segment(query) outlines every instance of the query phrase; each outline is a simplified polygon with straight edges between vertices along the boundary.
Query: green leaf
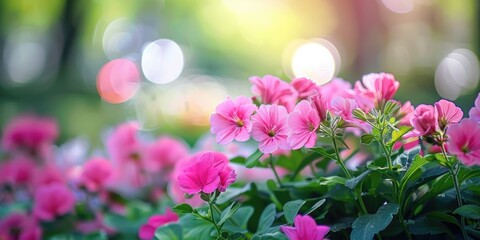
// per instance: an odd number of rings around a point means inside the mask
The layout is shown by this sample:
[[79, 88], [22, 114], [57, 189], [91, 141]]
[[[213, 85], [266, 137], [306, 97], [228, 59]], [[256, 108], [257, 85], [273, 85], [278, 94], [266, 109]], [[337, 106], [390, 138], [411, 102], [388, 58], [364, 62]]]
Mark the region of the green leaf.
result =
[[[240, 233], [247, 233], [247, 224], [254, 211], [253, 207], [248, 206], [244, 206], [239, 209], [234, 213], [232, 217], [226, 221], [223, 227], [223, 230], [233, 233], [239, 232]], [[194, 239], [198, 239], [200, 238], [196, 238]]]
[[477, 220], [480, 219], [480, 206], [474, 205], [465, 205], [463, 206], [458, 208], [452, 213], [457, 214], [463, 216], [467, 218], [473, 219]]
[[399, 205], [394, 203], [389, 203], [382, 206], [378, 209], [376, 213], [372, 215], [370, 214], [359, 216], [352, 225], [352, 231], [350, 237], [352, 240], [359, 239], [373, 239], [374, 235], [385, 229], [389, 225], [393, 218], [393, 215], [397, 214], [399, 209]]
[[313, 148], [308, 149], [312, 151], [313, 151], [327, 158], [332, 159], [334, 158], [333, 155], [326, 150], [322, 147], [317, 147]]
[[392, 146], [399, 140], [407, 133], [414, 128], [410, 127], [411, 126], [400, 126], [398, 129], [393, 131], [392, 133], [392, 137], [389, 143], [390, 146]]
[[191, 214], [187, 214], [183, 216], [182, 216], [180, 220], [180, 224], [181, 224], [185, 232], [184, 239], [210, 239], [212, 238], [212, 234], [215, 230], [214, 227], [211, 222], [205, 220], [197, 217]]
[[260, 217], [259, 223], [258, 227], [257, 232], [261, 232], [263, 231], [272, 225], [275, 219], [276, 211], [275, 204], [271, 203], [265, 208]]
[[250, 191], [256, 191], [257, 189], [256, 184], [254, 183], [249, 183], [251, 184], [247, 184], [241, 188], [235, 187], [231, 187], [227, 188], [227, 190], [221, 194], [220, 194], [216, 200], [216, 203], [221, 204], [223, 204], [240, 195]]
[[344, 186], [347, 180], [347, 179], [344, 178], [339, 176], [330, 176], [328, 177], [323, 177], [319, 178], [319, 184], [322, 185], [331, 186], [338, 185], [342, 185]]
[[375, 138], [373, 134], [363, 134], [361, 137], [360, 141], [362, 144], [366, 144], [369, 145], [374, 139]]
[[290, 179], [292, 182], [301, 170], [302, 170], [311, 163], [316, 160], [320, 158], [322, 156], [317, 153], [313, 153], [303, 158], [303, 159], [300, 163], [296, 168], [291, 177], [290, 178]]
[[405, 193], [407, 183], [411, 180], [413, 180], [416, 172], [420, 170], [421, 170], [422, 166], [423, 166], [429, 162], [424, 158], [419, 155], [416, 155], [416, 156], [413, 161], [413, 162], [406, 172], [402, 178], [400, 182], [400, 193], [403, 194]]
[[183, 233], [182, 226], [179, 224], [167, 224], [156, 229], [155, 233], [155, 237], [156, 239], [167, 240], [182, 240], [183, 238]]
[[288, 240], [288, 238], [277, 230], [276, 232], [270, 233], [266, 233], [262, 234], [254, 235], [251, 240]]
[[180, 214], [189, 213], [193, 213], [194, 211], [193, 206], [192, 208], [189, 204], [183, 203], [178, 205], [177, 205], [172, 208], [172, 210], [176, 213]]
[[293, 223], [293, 221], [295, 217], [298, 213], [300, 209], [305, 203], [307, 201], [301, 200], [296, 200], [288, 202], [283, 206], [284, 214], [285, 218], [288, 223]]
[[221, 219], [218, 223], [218, 225], [221, 225], [228, 219], [240, 208], [241, 204], [237, 202], [234, 202], [226, 208], [221, 214]]
[[421, 148], [418, 146], [406, 151], [405, 151], [396, 157], [393, 162], [394, 165], [399, 165], [405, 168], [409, 168], [412, 163], [415, 159], [415, 158], [420, 152]]
[[411, 222], [408, 224], [408, 228], [411, 233], [415, 235], [435, 235], [443, 233], [447, 233], [447, 234], [451, 235], [449, 228], [444, 224], [440, 222], [427, 219], [423, 219], [423, 220]]
[[383, 110], [384, 115], [388, 116], [393, 114], [400, 109], [400, 106], [397, 102], [393, 100], [388, 100], [390, 101], [387, 101], [384, 107], [384, 112]]
[[368, 175], [372, 172], [371, 170], [367, 170], [363, 172], [363, 173], [356, 177], [348, 180], [345, 183], [345, 184], [348, 188], [353, 189]]
[[367, 121], [367, 116], [361, 109], [357, 108], [353, 110], [352, 109], [352, 113], [354, 117], [363, 121]]
[[326, 199], [321, 199], [315, 203], [305, 214], [306, 215], [308, 215], [317, 209], [321, 206], [326, 202]]
[[247, 158], [245, 166], [248, 168], [252, 168], [256, 166], [259, 160], [263, 155], [263, 154], [258, 148], [254, 153]]
[[427, 218], [432, 220], [445, 222], [453, 224], [459, 227], [460, 227], [460, 225], [455, 217], [446, 213], [438, 211], [434, 211], [427, 214]]

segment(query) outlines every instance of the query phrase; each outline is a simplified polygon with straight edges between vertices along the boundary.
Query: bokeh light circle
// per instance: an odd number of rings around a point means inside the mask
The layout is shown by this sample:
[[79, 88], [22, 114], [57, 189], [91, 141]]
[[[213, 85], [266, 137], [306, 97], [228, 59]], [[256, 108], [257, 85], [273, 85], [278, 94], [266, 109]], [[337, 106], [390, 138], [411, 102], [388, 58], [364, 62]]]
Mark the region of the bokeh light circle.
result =
[[164, 39], [159, 39], [147, 45], [142, 53], [141, 64], [143, 73], [148, 80], [154, 83], [163, 84], [171, 82], [179, 77], [183, 69], [184, 63], [184, 59], [182, 51], [179, 45], [172, 40]]
[[102, 99], [107, 102], [115, 104], [121, 103], [126, 101], [133, 97], [139, 88], [140, 78], [140, 74], [138, 68], [134, 62], [129, 59], [122, 58], [110, 61], [101, 68], [97, 76], [97, 90]]

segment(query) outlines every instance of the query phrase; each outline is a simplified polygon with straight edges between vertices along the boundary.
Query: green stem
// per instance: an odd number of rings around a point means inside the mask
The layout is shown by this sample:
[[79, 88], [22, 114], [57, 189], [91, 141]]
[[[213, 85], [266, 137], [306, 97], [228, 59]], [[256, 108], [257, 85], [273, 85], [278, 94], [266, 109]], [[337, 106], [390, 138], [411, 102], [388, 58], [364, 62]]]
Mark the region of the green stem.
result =
[[278, 174], [275, 168], [272, 154], [270, 152], [270, 155], [269, 164], [274, 174], [279, 186], [281, 187], [282, 185], [282, 183]]
[[[463, 206], [461, 193], [460, 186], [458, 179], [458, 173], [460, 169], [458, 162], [456, 162], [449, 166], [449, 171], [452, 176], [452, 178], [454, 185], [458, 207], [462, 207]], [[462, 215], [461, 218], [461, 228], [462, 234], [464, 239], [469, 239], [466, 231], [465, 224], [465, 219]], [[442, 143], [441, 146], [442, 154], [449, 163], [448, 159], [449, 159], [445, 149], [444, 143]]]
[[217, 224], [214, 217], [213, 204], [214, 203], [208, 202], [210, 209], [211, 221], [213, 224], [217, 232], [219, 238], [221, 235], [221, 229]]

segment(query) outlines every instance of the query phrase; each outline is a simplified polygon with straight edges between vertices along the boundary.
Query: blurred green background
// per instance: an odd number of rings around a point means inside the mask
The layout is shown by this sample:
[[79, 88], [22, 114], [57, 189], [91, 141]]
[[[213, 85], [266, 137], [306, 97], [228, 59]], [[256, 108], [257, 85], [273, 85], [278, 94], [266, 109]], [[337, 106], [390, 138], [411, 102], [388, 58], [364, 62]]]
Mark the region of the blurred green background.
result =
[[453, 100], [467, 112], [478, 92], [480, 43], [479, 39], [480, 3], [474, 0], [375, 0], [371, 1], [329, 0], [162, 0], [82, 0], [48, 0], [42, 1], [20, 0], [0, 0], [0, 122], [2, 126], [12, 117], [23, 112], [33, 112], [57, 118], [61, 128], [61, 141], [77, 136], [85, 136], [95, 144], [100, 144], [102, 131], [107, 127], [126, 120], [138, 120], [144, 130], [176, 134], [191, 142], [208, 130], [208, 117], [216, 105], [228, 95], [249, 94], [248, 76], [269, 74], [279, 76], [286, 80], [298, 75], [307, 75], [321, 84], [337, 76], [352, 82], [371, 72], [392, 72], [402, 84], [396, 98], [403, 101], [411, 100], [413, 104], [432, 103], [441, 97]]

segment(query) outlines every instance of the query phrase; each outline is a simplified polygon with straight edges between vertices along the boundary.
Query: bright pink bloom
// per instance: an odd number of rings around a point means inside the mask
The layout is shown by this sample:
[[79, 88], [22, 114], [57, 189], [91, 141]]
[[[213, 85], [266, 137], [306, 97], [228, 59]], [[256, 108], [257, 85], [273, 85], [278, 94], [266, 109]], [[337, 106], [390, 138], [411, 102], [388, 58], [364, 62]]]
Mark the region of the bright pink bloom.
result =
[[251, 91], [256, 95], [260, 96], [263, 104], [278, 104], [284, 106], [289, 111], [293, 110], [295, 104], [297, 99], [298, 94], [296, 90], [292, 86], [276, 77], [267, 75], [262, 78], [255, 76], [249, 79], [253, 85]]
[[103, 190], [106, 186], [108, 181], [112, 175], [113, 171], [112, 167], [111, 162], [105, 159], [101, 158], [93, 158], [88, 161], [84, 166], [80, 178], [80, 184], [84, 186], [87, 190], [91, 192], [95, 192]]
[[304, 146], [308, 148], [314, 147], [316, 142], [317, 137], [316, 132], [319, 126], [320, 122], [319, 114], [317, 112], [306, 100], [303, 100], [296, 105], [294, 110], [289, 115], [288, 120], [288, 124], [290, 131], [287, 139], [292, 149], [298, 149]]
[[366, 75], [364, 75], [361, 82], [360, 81], [356, 82], [355, 87], [355, 91], [359, 96], [367, 98], [372, 100], [377, 108], [382, 105], [387, 101], [391, 100], [396, 93], [399, 87], [399, 82], [395, 80], [394, 75], [387, 73], [373, 73]]
[[463, 111], [453, 103], [449, 101], [443, 99], [435, 103], [435, 109], [437, 113], [437, 116], [439, 127], [443, 130], [451, 124], [453, 123], [457, 123], [462, 119], [463, 115]]
[[40, 240], [42, 236], [42, 231], [38, 224], [34, 219], [34, 218], [23, 213], [12, 213], [0, 221], [0, 239], [11, 240]]
[[54, 219], [55, 217], [64, 215], [68, 213], [73, 209], [75, 202], [74, 196], [72, 192], [68, 189], [66, 185], [60, 184], [52, 184], [48, 185], [41, 186], [36, 190], [35, 194], [33, 210], [34, 214], [37, 218], [45, 221], [49, 221]]
[[281, 231], [291, 240], [323, 240], [324, 238], [330, 230], [330, 227], [321, 225], [317, 225], [314, 219], [308, 215], [300, 216], [302, 215], [297, 215], [294, 220], [295, 227], [282, 226]]
[[480, 93], [479, 93], [475, 101], [475, 106], [470, 109], [469, 114], [469, 118], [473, 119], [478, 122], [480, 122]]
[[292, 80], [291, 84], [295, 89], [298, 93], [298, 99], [302, 100], [307, 98], [312, 95], [317, 88], [316, 84], [309, 79], [305, 78], [297, 78]]
[[173, 212], [169, 209], [167, 209], [165, 214], [161, 215], [156, 215], [152, 216], [147, 220], [149, 221], [140, 227], [138, 234], [139, 238], [143, 240], [150, 240], [154, 238], [155, 232], [157, 228], [164, 225], [168, 223], [177, 222], [179, 219], [178, 215]]
[[5, 126], [1, 144], [4, 150], [9, 151], [22, 151], [33, 155], [40, 154], [42, 155], [58, 136], [58, 131], [57, 124], [54, 119], [38, 117], [33, 115], [24, 115], [13, 119]]
[[344, 98], [340, 97], [336, 97], [332, 99], [331, 104], [331, 110], [334, 115], [339, 116], [345, 121], [349, 122], [357, 120], [353, 115], [352, 112], [354, 109], [358, 108], [358, 106], [357, 102], [353, 99]]
[[312, 108], [315, 109], [318, 114], [321, 123], [322, 122], [327, 118], [327, 113], [330, 109], [331, 108], [330, 103], [331, 99], [326, 98], [323, 93], [317, 92], [312, 95], [310, 99]]
[[435, 132], [439, 128], [438, 125], [438, 120], [436, 112], [434, 107], [430, 105], [426, 105], [422, 104], [418, 106], [417, 106], [410, 120], [412, 125], [416, 131], [418, 131], [420, 135], [425, 136], [425, 135], [429, 135]]
[[179, 140], [166, 136], [161, 137], [154, 142], [147, 146], [145, 153], [145, 170], [155, 173], [162, 171], [162, 173], [169, 175], [174, 166], [176, 162], [188, 155], [188, 148], [186, 144]]
[[250, 117], [256, 109], [256, 107], [248, 97], [240, 96], [233, 100], [229, 98], [221, 103], [216, 108], [216, 112], [212, 114], [210, 118], [211, 132], [216, 135], [216, 139], [218, 143], [224, 145], [236, 140], [242, 142], [247, 141], [250, 137], [249, 132], [251, 131], [252, 125]]
[[251, 133], [254, 140], [259, 141], [259, 148], [261, 152], [266, 153], [272, 153], [278, 149], [287, 150], [291, 149], [287, 141], [288, 131], [288, 127], [287, 123], [288, 115], [287, 111], [284, 106], [274, 105], [261, 105], [258, 111], [252, 118], [253, 125]]
[[410, 120], [413, 115], [415, 109], [409, 100], [402, 105], [401, 106], [397, 114], [396, 118], [400, 120], [399, 125], [402, 126], [411, 126], [411, 124]]
[[176, 162], [176, 163], [171, 175], [171, 180], [168, 185], [168, 192], [174, 202], [178, 204], [182, 203], [186, 203], [194, 207], [200, 206], [204, 203], [199, 194], [194, 195], [189, 197], [188, 198], [180, 185], [178, 180], [180, 175], [183, 175], [183, 171], [186, 167], [190, 165], [192, 157], [186, 157]]
[[460, 161], [464, 164], [468, 166], [476, 165], [480, 165], [480, 126], [476, 120], [470, 119], [463, 119], [460, 123], [451, 125], [447, 130], [448, 140], [447, 146], [449, 153], [457, 156]]
[[235, 174], [232, 169], [228, 165], [228, 160], [226, 156], [220, 153], [214, 152], [208, 152], [197, 154], [190, 160], [190, 164], [183, 169], [183, 174], [179, 174], [178, 180], [180, 187], [189, 194], [193, 194], [201, 192], [207, 193], [211, 193], [218, 189], [220, 191], [224, 191], [229, 185], [235, 181]]
[[110, 136], [108, 136], [106, 143], [107, 150], [114, 164], [120, 165], [126, 162], [135, 162], [137, 163], [141, 161], [141, 157], [142, 145], [137, 136], [139, 128], [138, 124], [133, 122], [127, 122], [116, 127]]

